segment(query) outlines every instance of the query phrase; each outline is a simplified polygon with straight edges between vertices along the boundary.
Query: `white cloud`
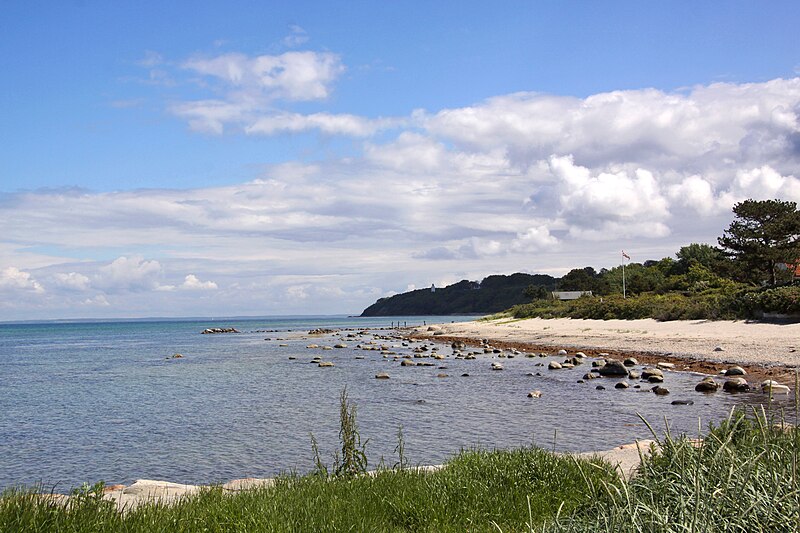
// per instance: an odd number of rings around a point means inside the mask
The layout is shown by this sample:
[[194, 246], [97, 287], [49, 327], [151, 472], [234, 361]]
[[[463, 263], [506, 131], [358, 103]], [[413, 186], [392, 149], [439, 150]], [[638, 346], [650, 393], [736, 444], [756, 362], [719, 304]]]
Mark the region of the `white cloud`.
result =
[[551, 170], [558, 181], [560, 216], [569, 221], [571, 232], [586, 235], [604, 235], [612, 239], [624, 235], [651, 235], [662, 236], [669, 232], [663, 222], [669, 215], [669, 205], [652, 173], [643, 169], [636, 169], [632, 174], [624, 170], [613, 172], [599, 172], [593, 175], [592, 170], [574, 164], [572, 157], [553, 157], [549, 158]]
[[5, 290], [29, 292], [40, 294], [44, 293], [45, 289], [39, 282], [35, 280], [29, 272], [23, 271], [15, 267], [8, 267], [0, 271], [0, 290]]
[[121, 256], [109, 264], [98, 269], [98, 272], [93, 281], [93, 285], [108, 291], [129, 290], [133, 291], [154, 290], [159, 288], [159, 279], [162, 273], [162, 268], [159, 262], [154, 260], [147, 261], [140, 257], [131, 257]]
[[190, 274], [185, 277], [184, 281], [179, 288], [186, 290], [193, 290], [198, 291], [215, 290], [219, 288], [216, 283], [212, 281], [201, 281], [194, 274]]
[[391, 119], [373, 119], [347, 114], [316, 113], [305, 115], [294, 113], [283, 113], [273, 115], [263, 116], [244, 128], [245, 133], [252, 134], [274, 135], [281, 133], [296, 133], [311, 130], [318, 130], [324, 134], [335, 135], [339, 134], [360, 137], [369, 136], [380, 130], [395, 126], [399, 122]]
[[82, 291], [88, 290], [90, 286], [90, 279], [85, 275], [75, 272], [71, 272], [67, 273], [56, 273], [54, 276], [54, 284], [59, 287], [73, 290]]
[[250, 57], [243, 54], [227, 54], [209, 58], [194, 58], [183, 63], [183, 68], [219, 79], [232, 88], [257, 91], [259, 95], [271, 99], [276, 98], [299, 101], [326, 99], [330, 93], [330, 85], [344, 72], [345, 68], [338, 55], [328, 52], [292, 51], [279, 55], [265, 55]]

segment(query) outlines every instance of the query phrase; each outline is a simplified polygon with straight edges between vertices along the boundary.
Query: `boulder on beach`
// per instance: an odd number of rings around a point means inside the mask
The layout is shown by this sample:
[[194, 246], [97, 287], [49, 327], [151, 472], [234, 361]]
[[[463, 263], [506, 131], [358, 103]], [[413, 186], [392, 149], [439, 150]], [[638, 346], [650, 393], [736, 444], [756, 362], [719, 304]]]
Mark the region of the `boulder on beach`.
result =
[[709, 376], [704, 378], [696, 385], [695, 390], [699, 392], [708, 393], [716, 392], [719, 388], [720, 385], [713, 378]]
[[725, 371], [725, 376], [727, 377], [738, 376], [742, 376], [746, 375], [746, 371], [740, 366], [732, 366]]
[[605, 365], [599, 367], [599, 372], [601, 376], [610, 377], [623, 377], [628, 375], [628, 371], [622, 362], [612, 359], [607, 360]]

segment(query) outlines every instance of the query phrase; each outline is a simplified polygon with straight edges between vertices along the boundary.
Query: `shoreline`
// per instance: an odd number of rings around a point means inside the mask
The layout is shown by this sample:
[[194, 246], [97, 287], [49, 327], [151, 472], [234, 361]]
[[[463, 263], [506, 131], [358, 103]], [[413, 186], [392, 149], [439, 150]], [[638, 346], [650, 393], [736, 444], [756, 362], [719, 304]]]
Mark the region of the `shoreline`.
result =
[[494, 347], [532, 352], [546, 352], [555, 349], [566, 349], [582, 351], [590, 357], [601, 357], [601, 353], [613, 358], [636, 357], [641, 364], [652, 365], [662, 362], [675, 363], [675, 370], [715, 376], [732, 365], [739, 365], [747, 371], [749, 379], [761, 381], [771, 379], [794, 387], [796, 372], [800, 367], [800, 323], [785, 324], [745, 321], [680, 321], [660, 322], [650, 319], [639, 320], [543, 319], [538, 318], [520, 319], [501, 318], [492, 320], [437, 324], [425, 327], [409, 328], [408, 337], [446, 343], [458, 341], [477, 347], [486, 339]]

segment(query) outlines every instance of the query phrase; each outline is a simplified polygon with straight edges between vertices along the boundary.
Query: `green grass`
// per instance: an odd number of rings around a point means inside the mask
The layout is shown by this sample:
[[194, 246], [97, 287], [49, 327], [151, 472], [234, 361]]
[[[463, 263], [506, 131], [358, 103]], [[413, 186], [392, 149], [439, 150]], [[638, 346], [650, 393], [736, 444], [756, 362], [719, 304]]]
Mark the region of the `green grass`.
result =
[[548, 531], [583, 532], [604, 531], [627, 532], [749, 532], [753, 531], [800, 532], [800, 488], [798, 484], [798, 454], [800, 435], [796, 427], [777, 426], [764, 422], [769, 418], [764, 412], [750, 417], [737, 413], [707, 435], [700, 446], [686, 438], [666, 439], [661, 443], [661, 451], [643, 461], [638, 475], [625, 485], [609, 485], [601, 513], [583, 512], [549, 525]]
[[7, 493], [0, 504], [0, 531], [148, 531], [487, 531], [526, 531], [539, 526], [559, 512], [570, 513], [598, 499], [599, 489], [619, 483], [611, 466], [598, 462], [579, 461], [535, 448], [525, 448], [511, 451], [466, 451], [453, 458], [444, 469], [434, 472], [421, 472], [414, 469], [381, 471], [375, 476], [326, 477], [317, 475], [281, 477], [275, 486], [232, 495], [224, 494], [220, 488], [212, 488], [172, 506], [149, 505], [121, 514], [91, 493], [78, 499], [78, 504], [66, 507], [47, 501], [28, 492]]

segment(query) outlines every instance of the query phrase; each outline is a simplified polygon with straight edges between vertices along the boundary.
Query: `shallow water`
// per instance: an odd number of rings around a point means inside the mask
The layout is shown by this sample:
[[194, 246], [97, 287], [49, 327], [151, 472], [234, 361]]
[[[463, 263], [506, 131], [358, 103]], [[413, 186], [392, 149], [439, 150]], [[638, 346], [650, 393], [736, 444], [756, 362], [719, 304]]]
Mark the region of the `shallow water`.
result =
[[[695, 434], [725, 417], [734, 405], [764, 402], [762, 394], [700, 394], [692, 391], [698, 376], [668, 371], [664, 385], [673, 393], [662, 398], [653, 394], [646, 383], [639, 389], [616, 390], [612, 378], [576, 383], [591, 365], [556, 371], [547, 371], [547, 363], [564, 357], [498, 359], [496, 355], [483, 355], [475, 360], [454, 360], [447, 345], [438, 349], [449, 357], [431, 367], [405, 367], [376, 351], [357, 350], [354, 345], [372, 340], [372, 335], [345, 340], [349, 348], [326, 351], [305, 348], [307, 344], [332, 345], [341, 340], [332, 335], [310, 339], [304, 333], [315, 327], [359, 328], [388, 326], [399, 318], [300, 317], [283, 319], [20, 324], [0, 324], [0, 487], [40, 482], [63, 491], [85, 482], [129, 483], [140, 477], [188, 483], [209, 483], [250, 476], [268, 477], [289, 469], [307, 473], [314, 465], [309, 436], [314, 435], [328, 460], [338, 444], [338, 396], [345, 386], [356, 405], [362, 438], [369, 439], [367, 452], [373, 464], [382, 458], [389, 464], [396, 462], [397, 430], [402, 426], [408, 459], [414, 463], [437, 463], [463, 448], [520, 446], [533, 443], [558, 450], [583, 451], [604, 449], [651, 435], [638, 413], [663, 432], [666, 420], [673, 432]], [[407, 325], [465, 319], [453, 317], [400, 317]], [[242, 334], [199, 335], [203, 328], [235, 326]], [[336, 364], [335, 368], [321, 368], [308, 362], [317, 355]], [[790, 408], [793, 398], [781, 398], [770, 409]], [[400, 356], [411, 350], [395, 340], [388, 342]], [[670, 405], [676, 399], [693, 399], [693, 406]], [[502, 361], [505, 371], [491, 371], [491, 361]], [[376, 372], [388, 371], [390, 380], [375, 380]], [[542, 398], [528, 399], [528, 391], [542, 390]], [[176, 352], [185, 355], [183, 359], [166, 359]], [[601, 382], [608, 390], [595, 390]]]

